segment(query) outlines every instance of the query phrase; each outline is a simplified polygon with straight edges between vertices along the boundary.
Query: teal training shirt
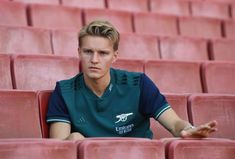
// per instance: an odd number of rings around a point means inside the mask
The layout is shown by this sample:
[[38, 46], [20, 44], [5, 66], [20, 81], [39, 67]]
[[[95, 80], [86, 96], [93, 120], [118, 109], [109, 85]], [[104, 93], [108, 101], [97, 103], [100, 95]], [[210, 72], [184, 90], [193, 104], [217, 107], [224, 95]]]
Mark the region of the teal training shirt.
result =
[[96, 96], [85, 84], [82, 73], [68, 80], [65, 80], [58, 82], [55, 90], [52, 94], [47, 115], [47, 122], [66, 122], [71, 124], [72, 132], [79, 132], [86, 137], [137, 137], [152, 138], [152, 132], [150, 129], [150, 123], [149, 118], [153, 117], [157, 119], [161, 114], [170, 107], [166, 101], [164, 96], [159, 93], [158, 89], [151, 91], [152, 87], [156, 85], [146, 84], [147, 82], [153, 82], [148, 79], [143, 81], [144, 74], [142, 73], [129, 72], [122, 70], [111, 69], [110, 72], [111, 76], [111, 80], [103, 95], [100, 97]]

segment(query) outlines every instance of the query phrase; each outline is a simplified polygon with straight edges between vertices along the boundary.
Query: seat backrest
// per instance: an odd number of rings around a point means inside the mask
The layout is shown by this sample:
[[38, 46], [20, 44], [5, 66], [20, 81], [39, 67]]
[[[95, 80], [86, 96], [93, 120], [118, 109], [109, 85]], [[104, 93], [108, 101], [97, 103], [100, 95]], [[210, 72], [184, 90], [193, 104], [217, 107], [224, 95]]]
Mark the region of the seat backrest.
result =
[[46, 90], [44, 91], [39, 91], [38, 96], [39, 100], [39, 104], [40, 118], [41, 123], [42, 133], [43, 138], [48, 138], [49, 136], [49, 127], [47, 123], [46, 122], [46, 115], [47, 113], [49, 100], [52, 92], [51, 90]]
[[78, 40], [77, 31], [73, 30], [53, 30], [52, 33], [52, 39], [53, 53], [56, 55], [68, 56], [72, 56], [77, 57], [78, 55]]
[[70, 78], [74, 76], [78, 73], [79, 73], [79, 62], [78, 58], [72, 57], [53, 56], [27, 55], [18, 55], [13, 57], [13, 65], [14, 75], [15, 87], [16, 89], [33, 90], [44, 90], [53, 89], [55, 86], [56, 81], [57, 81]]
[[92, 21], [95, 20], [104, 20], [109, 21], [116, 27], [119, 32], [124, 32], [131, 33], [133, 32], [132, 21], [132, 16], [130, 12], [120, 11], [111, 10], [105, 9], [86, 9], [85, 8], [84, 13], [85, 24], [87, 24]]
[[223, 25], [224, 27], [225, 37], [228, 38], [234, 39], [235, 37], [235, 18], [232, 20], [228, 20], [224, 21]]
[[100, 159], [107, 158], [118, 159], [123, 158], [134, 159], [138, 158], [151, 159], [165, 159], [164, 149], [164, 145], [161, 141], [155, 140], [133, 139], [110, 139], [108, 140], [85, 140], [81, 142], [78, 146], [78, 158], [81, 159]]
[[170, 143], [168, 148], [166, 151], [168, 155], [168, 159], [181, 159], [185, 158], [189, 159], [191, 158], [195, 159], [210, 158], [213, 156], [217, 159], [233, 159], [235, 154], [235, 141], [229, 140], [219, 140], [207, 139], [209, 140], [203, 139], [205, 140], [174, 140]]
[[203, 64], [202, 71], [202, 75], [204, 91], [208, 93], [223, 93], [234, 94], [235, 92], [235, 62], [226, 62], [216, 61], [212, 61], [210, 62], [204, 62]]
[[[188, 121], [187, 105], [187, 101], [188, 95], [184, 94], [165, 94], [165, 96], [172, 109], [183, 119], [186, 121]], [[151, 118], [151, 129], [153, 132], [153, 139], [157, 139], [164, 138], [173, 137], [171, 133], [164, 128], [160, 123], [155, 120], [156, 119]]]
[[119, 59], [113, 63], [112, 66], [113, 67], [117, 69], [123, 69], [129, 71], [140, 72], [144, 72], [144, 61], [142, 60], [125, 59], [124, 59]]
[[175, 60], [194, 61], [198, 61], [209, 60], [207, 48], [207, 42], [205, 39], [195, 38], [190, 38], [184, 37], [178, 38], [180, 37], [175, 38], [171, 37], [162, 37], [164, 38], [160, 38], [160, 48], [161, 58], [167, 60]]
[[209, 94], [200, 94], [198, 95], [196, 94], [189, 97], [189, 114], [190, 120], [194, 125], [198, 125], [203, 124], [208, 121], [215, 120], [218, 122], [218, 131], [210, 135], [212, 136], [210, 137], [229, 138], [234, 140], [235, 138], [234, 133], [235, 135], [235, 129], [232, 125], [234, 124], [235, 120], [235, 95], [225, 95], [219, 94], [221, 95]]
[[221, 20], [212, 18], [193, 17], [179, 17], [179, 27], [180, 35], [185, 36], [193, 37], [198, 38], [212, 38], [210, 39], [216, 38], [220, 38], [222, 37], [222, 33]]
[[133, 34], [120, 34], [121, 37], [118, 50], [119, 51], [119, 55], [117, 55], [121, 58], [138, 59], [159, 59], [160, 57], [159, 52], [158, 41], [156, 36], [147, 35]]
[[151, 12], [162, 14], [168, 14], [180, 16], [189, 16], [190, 14], [189, 6], [189, 2], [187, 1], [177, 1], [169, 0], [150, 0], [150, 8]]
[[33, 4], [37, 4], [35, 3], [40, 4], [45, 4], [58, 5], [61, 3], [59, 1], [61, 0], [13, 0], [11, 1], [20, 2]]
[[117, 0], [107, 0], [107, 4], [109, 9], [114, 10], [121, 10], [133, 12], [147, 12], [148, 10], [148, 0], [121, 0], [115, 1]]
[[105, 7], [105, 0], [84, 0], [86, 1], [82, 0], [61, 0], [62, 5], [66, 6], [70, 6], [82, 8], [97, 8], [104, 9]]
[[0, 25], [18, 26], [27, 26], [26, 8], [26, 6], [25, 4], [16, 2], [0, 1]]
[[162, 60], [150, 60], [145, 63], [145, 72], [153, 81], [163, 93], [200, 93], [202, 92], [202, 88], [200, 76], [200, 63], [194, 62], [171, 61]]
[[145, 34], [155, 35], [166, 36], [176, 36], [178, 35], [177, 24], [177, 19], [175, 16], [163, 15], [152, 13], [145, 13], [142, 12], [138, 13], [134, 13], [134, 25], [135, 31], [136, 33]]
[[74, 7], [67, 7], [59, 5], [49, 5], [35, 4], [31, 4], [29, 7], [29, 14], [31, 25], [34, 27], [39, 27], [51, 29], [70, 29], [79, 30], [82, 26], [82, 22], [81, 9]]
[[31, 158], [37, 159], [41, 159], [42, 157], [46, 159], [77, 159], [77, 148], [76, 143], [75, 143], [71, 141], [66, 141], [42, 139], [40, 140], [30, 139], [24, 140], [13, 139], [9, 140], [0, 140], [0, 153], [1, 159], [33, 159]]
[[50, 33], [48, 30], [32, 28], [28, 27], [12, 27], [0, 26], [0, 44], [1, 42], [0, 48], [0, 52], [2, 53], [15, 54], [51, 54], [52, 50], [50, 42]]
[[7, 90], [1, 90], [0, 93], [0, 110], [1, 108], [0, 115], [1, 122], [0, 127], [1, 131], [0, 132], [0, 138], [40, 138], [42, 137], [40, 125], [38, 101], [36, 92], [29, 91]]
[[217, 40], [212, 40], [210, 44], [210, 52], [213, 60], [231, 61], [235, 61], [235, 40], [229, 39], [215, 39]]
[[13, 88], [11, 74], [10, 60], [10, 56], [8, 55], [0, 54], [0, 89], [11, 89]]
[[230, 5], [225, 3], [221, 3], [214, 1], [193, 1], [195, 2], [191, 2], [192, 14], [194, 16], [202, 17], [217, 18], [222, 19], [226, 19], [230, 18], [229, 13], [229, 7]]

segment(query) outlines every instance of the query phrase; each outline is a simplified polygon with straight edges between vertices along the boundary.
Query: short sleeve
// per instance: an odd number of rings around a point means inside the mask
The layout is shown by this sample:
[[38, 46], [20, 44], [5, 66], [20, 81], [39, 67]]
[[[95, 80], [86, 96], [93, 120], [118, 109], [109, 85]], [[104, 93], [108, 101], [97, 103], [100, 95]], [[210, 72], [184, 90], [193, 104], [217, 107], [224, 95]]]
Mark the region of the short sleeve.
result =
[[61, 94], [61, 90], [60, 89], [58, 81], [54, 90], [55, 91], [53, 91], [49, 101], [47, 116], [46, 115], [47, 119], [46, 118], [47, 123], [56, 122], [63, 122], [70, 123], [70, 119], [68, 111], [65, 103], [63, 98]]
[[167, 101], [165, 97], [160, 92], [156, 85], [155, 85], [151, 79], [144, 74], [141, 75], [140, 88], [140, 92], [139, 109], [140, 113], [144, 115], [144, 116], [151, 117], [155, 118], [157, 120], [162, 113], [166, 110], [170, 108], [170, 106]]

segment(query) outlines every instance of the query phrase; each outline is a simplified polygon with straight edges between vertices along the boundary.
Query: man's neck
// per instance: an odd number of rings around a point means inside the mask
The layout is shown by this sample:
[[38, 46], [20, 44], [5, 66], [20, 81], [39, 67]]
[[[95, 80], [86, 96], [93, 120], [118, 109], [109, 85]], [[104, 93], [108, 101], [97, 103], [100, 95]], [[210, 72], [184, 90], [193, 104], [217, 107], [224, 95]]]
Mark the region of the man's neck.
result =
[[111, 78], [109, 75], [108, 77], [99, 79], [92, 79], [84, 77], [84, 80], [87, 87], [95, 94], [99, 97], [101, 97], [106, 89], [110, 82]]

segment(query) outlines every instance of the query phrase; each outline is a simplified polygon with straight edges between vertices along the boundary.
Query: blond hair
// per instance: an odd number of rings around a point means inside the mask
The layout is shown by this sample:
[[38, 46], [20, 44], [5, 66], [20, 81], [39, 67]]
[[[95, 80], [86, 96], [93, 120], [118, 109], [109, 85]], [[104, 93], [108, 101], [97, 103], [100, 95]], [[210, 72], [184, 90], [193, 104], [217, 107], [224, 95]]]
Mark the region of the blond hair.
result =
[[98, 36], [102, 37], [107, 38], [113, 43], [113, 47], [114, 51], [118, 50], [119, 43], [120, 37], [119, 33], [116, 29], [110, 22], [106, 21], [95, 20], [97, 21], [92, 21], [92, 22], [85, 26], [80, 30], [78, 39], [79, 43], [79, 47], [81, 47], [82, 43], [82, 38], [89, 35], [92, 36]]

